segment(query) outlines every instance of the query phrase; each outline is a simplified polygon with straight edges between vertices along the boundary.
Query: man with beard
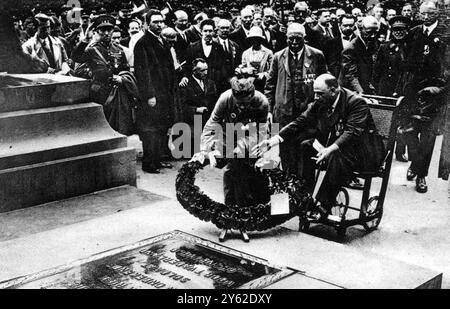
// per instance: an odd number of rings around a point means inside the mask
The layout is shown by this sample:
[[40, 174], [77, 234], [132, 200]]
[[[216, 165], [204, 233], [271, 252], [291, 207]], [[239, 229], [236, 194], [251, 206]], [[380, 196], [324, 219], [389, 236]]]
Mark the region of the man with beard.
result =
[[373, 172], [377, 170], [385, 155], [384, 145], [381, 137], [377, 132], [366, 100], [355, 93], [339, 86], [336, 77], [329, 74], [323, 74], [314, 81], [315, 102], [309, 107], [307, 111], [283, 128], [278, 135], [262, 142], [253, 149], [259, 149], [259, 153], [264, 152], [267, 146], [272, 147], [278, 144], [282, 145], [293, 140], [300, 142], [307, 138], [315, 138], [326, 147], [319, 151], [315, 157], [316, 163], [326, 162], [326, 172], [315, 199], [320, 203], [320, 215], [330, 214], [331, 207], [335, 204], [339, 189], [351, 179], [353, 172]]
[[252, 26], [253, 20], [253, 12], [249, 8], [245, 8], [241, 10], [241, 26], [233, 32], [230, 35], [230, 39], [237, 43], [240, 47], [241, 50], [247, 50], [250, 46], [250, 44], [246, 39]]
[[449, 78], [446, 74], [446, 59], [448, 47], [444, 38], [448, 31], [448, 26], [439, 20], [439, 13], [436, 3], [432, 1], [424, 1], [420, 7], [420, 14], [424, 24], [417, 26], [412, 29], [408, 38], [408, 56], [407, 65], [408, 83], [405, 88], [405, 100], [409, 107], [408, 118], [412, 119], [410, 130], [405, 127], [405, 136], [410, 153], [412, 162], [407, 172], [407, 180], [412, 181], [416, 176], [416, 192], [425, 193], [428, 189], [425, 179], [427, 175], [433, 152], [436, 136], [441, 130], [443, 110], [446, 106], [445, 93], [448, 87]]
[[[265, 93], [270, 104], [270, 118], [281, 126], [285, 126], [305, 111], [314, 98], [313, 87], [313, 82], [316, 77], [327, 72], [326, 62], [322, 52], [304, 44], [305, 28], [301, 25], [297, 23], [292, 23], [287, 30], [287, 43], [288, 47], [274, 54], [272, 65], [267, 78], [265, 89]], [[295, 142], [288, 142], [281, 145], [280, 150], [280, 156], [283, 168], [290, 173], [306, 179], [311, 188], [314, 181], [314, 166], [303, 161], [311, 157], [308, 151], [305, 152], [303, 146]]]
[[360, 35], [352, 41], [350, 45], [342, 51], [342, 67], [339, 79], [342, 86], [359, 93], [370, 94], [374, 94], [374, 88], [371, 82], [374, 62], [378, 46], [377, 34], [378, 30], [378, 21], [372, 16], [365, 16], [362, 21], [362, 26], [360, 30]]
[[136, 114], [138, 131], [141, 140], [143, 145], [143, 154], [142, 167], [143, 171], [150, 173], [160, 173], [159, 169], [172, 166], [162, 162], [162, 156], [167, 145], [165, 138], [169, 128], [173, 125], [174, 111], [175, 71], [174, 62], [170, 50], [165, 44], [160, 35], [164, 26], [164, 18], [160, 11], [154, 10], [150, 10], [146, 16], [146, 21], [148, 28], [144, 35], [136, 44], [134, 51], [135, 61], [134, 65], [138, 88], [140, 93], [140, 103]]

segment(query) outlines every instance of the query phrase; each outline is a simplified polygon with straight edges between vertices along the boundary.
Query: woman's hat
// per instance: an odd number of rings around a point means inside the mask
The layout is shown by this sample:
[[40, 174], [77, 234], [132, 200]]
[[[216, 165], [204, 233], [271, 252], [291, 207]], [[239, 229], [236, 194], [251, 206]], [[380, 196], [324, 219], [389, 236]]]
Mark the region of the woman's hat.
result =
[[257, 26], [253, 26], [250, 30], [248, 35], [246, 39], [257, 38], [264, 40], [266, 39], [263, 33], [263, 32], [262, 28]]

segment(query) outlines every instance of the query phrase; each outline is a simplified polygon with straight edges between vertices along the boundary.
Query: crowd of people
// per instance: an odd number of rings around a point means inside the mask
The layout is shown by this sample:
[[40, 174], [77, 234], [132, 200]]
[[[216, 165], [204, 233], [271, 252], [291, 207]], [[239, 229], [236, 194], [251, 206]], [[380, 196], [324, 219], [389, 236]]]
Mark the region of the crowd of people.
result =
[[[406, 176], [408, 180], [416, 179], [416, 191], [422, 193], [427, 192], [426, 179], [436, 138], [442, 132], [447, 104], [445, 96], [448, 85], [448, 44], [443, 38], [448, 30], [447, 18], [439, 14], [440, 2], [433, 0], [425, 0], [421, 3], [387, 2], [367, 8], [361, 2], [347, 1], [339, 7], [340, 1], [288, 3], [281, 7], [279, 2], [227, 7], [227, 1], [217, 1], [213, 9], [202, 9], [202, 1], [161, 3], [160, 10], [148, 7], [144, 1], [136, 1], [112, 8], [106, 5], [95, 10], [82, 9], [79, 23], [68, 24], [67, 15], [73, 13], [72, 8], [64, 7], [58, 15], [48, 11], [36, 13], [24, 19], [15, 18], [15, 29], [24, 51], [39, 64], [33, 71], [90, 78], [92, 100], [104, 106], [106, 116], [113, 128], [127, 135], [137, 132], [143, 144], [143, 171], [156, 174], [163, 168], [170, 168], [168, 142], [170, 128], [178, 121], [194, 126], [194, 116], [201, 116], [204, 131], [201, 149], [209, 152], [215, 147], [207, 137], [212, 123], [236, 122], [245, 118], [256, 120], [267, 119], [283, 128], [280, 134], [266, 141], [266, 145], [280, 144], [282, 168], [306, 180], [307, 185], [313, 185], [315, 163], [311, 158], [316, 156], [309, 141], [312, 136], [320, 136], [325, 149], [319, 152], [318, 161], [328, 160], [329, 178], [325, 181], [322, 204], [329, 204], [341, 183], [351, 181], [349, 170], [378, 164], [382, 156], [374, 156], [380, 148], [369, 134], [373, 124], [367, 105], [358, 94], [367, 94], [391, 97], [405, 97], [398, 127], [396, 158], [402, 162], [412, 161]], [[448, 177], [448, 161], [443, 160], [443, 178]], [[371, 147], [362, 149], [360, 144], [369, 141]], [[336, 136], [329, 140], [330, 131]]]

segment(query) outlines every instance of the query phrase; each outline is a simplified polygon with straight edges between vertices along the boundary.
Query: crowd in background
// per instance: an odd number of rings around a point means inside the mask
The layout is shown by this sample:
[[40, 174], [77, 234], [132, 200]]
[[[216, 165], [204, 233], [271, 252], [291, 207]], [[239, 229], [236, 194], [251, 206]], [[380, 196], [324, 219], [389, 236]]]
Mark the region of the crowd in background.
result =
[[[300, 2], [278, 1], [205, 1], [201, 0], [181, 1], [137, 1], [129, 2], [111, 1], [98, 1], [79, 10], [66, 6], [49, 7], [44, 4], [16, 12], [14, 19], [15, 30], [25, 53], [30, 54], [39, 65], [34, 71], [75, 76], [92, 79], [91, 93], [93, 100], [105, 106], [105, 113], [113, 128], [125, 134], [139, 133], [144, 149], [143, 170], [154, 174], [171, 165], [165, 161], [170, 154], [167, 146], [168, 130], [174, 123], [182, 121], [194, 126], [194, 115], [201, 115], [203, 126], [209, 117], [219, 96], [230, 88], [230, 80], [235, 76], [252, 78], [256, 89], [266, 95], [271, 105], [270, 118], [284, 126], [305, 111], [315, 96], [310, 89], [306, 89], [304, 85], [323, 73], [329, 72], [337, 78], [342, 86], [358, 93], [394, 97], [407, 96], [411, 102], [403, 111], [404, 116], [400, 124], [396, 154], [397, 161], [413, 161], [406, 177], [410, 180], [416, 178], [417, 192], [427, 192], [426, 179], [436, 136], [442, 133], [445, 115], [441, 97], [449, 82], [442, 73], [447, 55], [441, 53], [446, 43], [441, 37], [448, 29], [447, 17], [438, 13], [438, 5], [428, 4], [424, 6], [418, 2], [388, 1], [367, 5], [366, 1], [314, 1]], [[306, 46], [298, 55], [287, 37], [287, 30], [294, 25], [298, 29], [307, 47], [311, 49], [314, 59], [309, 62]], [[289, 149], [285, 166], [295, 162], [295, 173], [303, 177], [305, 165], [299, 168], [296, 161], [303, 161], [298, 149]], [[281, 76], [275, 71], [283, 54], [293, 53], [286, 65], [293, 76]], [[136, 116], [131, 120], [118, 116], [131, 113]], [[448, 177], [448, 162], [445, 168], [444, 177]], [[71, 19], [79, 14], [79, 21]]]

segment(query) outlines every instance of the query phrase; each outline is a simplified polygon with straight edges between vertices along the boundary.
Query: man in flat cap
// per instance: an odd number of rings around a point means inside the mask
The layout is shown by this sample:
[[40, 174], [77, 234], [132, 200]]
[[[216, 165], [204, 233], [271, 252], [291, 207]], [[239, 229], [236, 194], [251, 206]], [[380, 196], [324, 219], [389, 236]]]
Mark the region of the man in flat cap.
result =
[[[76, 46], [72, 53], [72, 58], [75, 62], [87, 65], [92, 73], [91, 96], [94, 101], [103, 105], [106, 101], [111, 91], [113, 84], [121, 84], [121, 78], [117, 75], [122, 71], [128, 71], [129, 68], [126, 56], [123, 50], [112, 41], [112, 35], [115, 25], [115, 19], [108, 15], [99, 15], [93, 22], [93, 24], [89, 27], [87, 36]], [[91, 28], [95, 34], [91, 41]]]

